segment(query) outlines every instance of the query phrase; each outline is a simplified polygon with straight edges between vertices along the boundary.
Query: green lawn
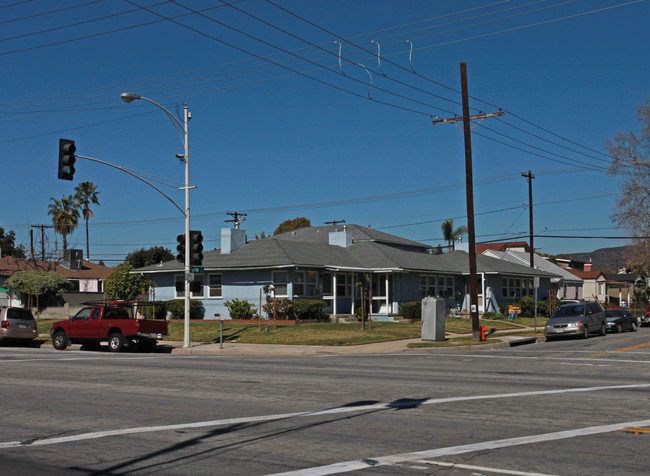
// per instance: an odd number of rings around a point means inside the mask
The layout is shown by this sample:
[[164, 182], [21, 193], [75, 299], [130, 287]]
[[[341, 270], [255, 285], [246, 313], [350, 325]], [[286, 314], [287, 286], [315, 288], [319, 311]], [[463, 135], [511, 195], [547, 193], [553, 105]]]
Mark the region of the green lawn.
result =
[[[356, 345], [403, 339], [421, 338], [421, 322], [406, 323], [378, 322], [366, 323], [366, 330], [361, 329], [361, 324], [345, 324], [323, 323], [295, 325], [266, 324], [263, 320], [261, 326], [257, 320], [246, 323], [235, 323], [223, 320], [223, 342], [233, 342], [257, 344], [329, 345]], [[521, 332], [526, 325], [532, 327], [534, 322], [533, 318], [520, 318], [515, 321], [501, 320], [481, 320], [480, 324], [490, 329], [495, 329], [499, 334], [534, 335], [531, 331]], [[193, 342], [219, 342], [220, 325], [219, 321], [191, 321], [190, 335]], [[472, 325], [469, 319], [446, 319], [446, 333], [458, 334], [446, 341], [446, 345], [455, 345], [471, 342]], [[183, 341], [184, 324], [182, 320], [169, 321], [169, 337], [164, 340], [170, 341]], [[40, 338], [50, 342], [49, 333], [54, 319], [38, 319], [39, 334], [49, 334]], [[538, 334], [543, 332], [545, 318], [537, 318]], [[436, 343], [436, 345], [445, 345], [445, 343]]]

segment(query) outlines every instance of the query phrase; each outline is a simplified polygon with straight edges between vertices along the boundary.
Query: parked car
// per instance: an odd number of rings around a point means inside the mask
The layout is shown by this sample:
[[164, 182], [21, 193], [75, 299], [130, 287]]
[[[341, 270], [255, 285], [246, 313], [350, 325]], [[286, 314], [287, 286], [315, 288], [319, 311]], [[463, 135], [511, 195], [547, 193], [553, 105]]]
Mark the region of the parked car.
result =
[[5, 339], [32, 340], [38, 337], [38, 332], [37, 325], [30, 310], [28, 309], [13, 307], [3, 307], [0, 307], [0, 341]]
[[545, 327], [545, 335], [548, 341], [555, 337], [575, 335], [588, 338], [590, 333], [598, 332], [601, 336], [606, 334], [606, 317], [605, 312], [601, 305], [597, 302], [581, 302], [560, 305], [548, 320]]
[[638, 326], [637, 319], [629, 311], [622, 309], [614, 309], [612, 310], [606, 310], [607, 331], [619, 333], [623, 331], [623, 330], [636, 331]]
[[640, 325], [642, 326], [646, 325], [650, 325], [650, 306], [647, 306], [645, 314], [641, 317], [641, 320]]

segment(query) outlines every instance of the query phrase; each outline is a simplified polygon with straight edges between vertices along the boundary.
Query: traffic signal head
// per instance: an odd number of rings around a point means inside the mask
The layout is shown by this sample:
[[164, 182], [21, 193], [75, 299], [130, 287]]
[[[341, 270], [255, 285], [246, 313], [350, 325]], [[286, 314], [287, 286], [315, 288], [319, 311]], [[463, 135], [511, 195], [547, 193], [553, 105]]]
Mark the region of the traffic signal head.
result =
[[59, 144], [58, 174], [58, 179], [69, 180], [73, 180], [73, 178], [75, 171], [74, 165], [76, 160], [75, 154], [76, 150], [75, 141], [64, 139], [60, 139]]
[[184, 263], [185, 263], [185, 256], [186, 250], [185, 235], [181, 234], [177, 236], [177, 242], [179, 243], [177, 247], [177, 251], [178, 253], [176, 257], [179, 262]]
[[203, 250], [203, 244], [202, 246], [203, 237], [200, 231], [190, 231], [190, 266], [202, 266], [203, 256], [202, 252]]

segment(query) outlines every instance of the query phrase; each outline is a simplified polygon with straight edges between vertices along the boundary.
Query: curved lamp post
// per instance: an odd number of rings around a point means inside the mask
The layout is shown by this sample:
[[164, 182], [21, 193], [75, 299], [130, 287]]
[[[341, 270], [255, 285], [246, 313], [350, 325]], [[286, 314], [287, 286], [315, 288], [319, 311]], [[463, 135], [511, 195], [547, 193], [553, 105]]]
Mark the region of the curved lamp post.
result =
[[[178, 119], [168, 110], [160, 104], [152, 100], [133, 93], [124, 92], [121, 95], [122, 100], [127, 104], [137, 100], [142, 100], [153, 104], [165, 112], [172, 122], [182, 141], [184, 146], [184, 153], [181, 159], [185, 165], [185, 178], [184, 187], [180, 188], [185, 191], [185, 209], [184, 213], [185, 221], [185, 244], [189, 243], [190, 233], [190, 206], [189, 191], [191, 187], [189, 185], [189, 147], [188, 124], [192, 114], [188, 110], [187, 102], [184, 105], [184, 121], [182, 122]], [[184, 274], [184, 348], [190, 348], [190, 282], [190, 252], [189, 248], [185, 253]]]

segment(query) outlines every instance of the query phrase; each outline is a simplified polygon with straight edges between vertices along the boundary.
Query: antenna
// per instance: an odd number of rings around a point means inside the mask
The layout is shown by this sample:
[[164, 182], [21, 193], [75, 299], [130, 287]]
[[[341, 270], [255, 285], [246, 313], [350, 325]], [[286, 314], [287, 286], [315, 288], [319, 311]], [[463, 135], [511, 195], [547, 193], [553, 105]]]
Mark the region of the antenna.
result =
[[247, 214], [242, 212], [235, 211], [233, 212], [227, 212], [226, 214], [233, 217], [233, 219], [228, 220], [224, 220], [224, 222], [230, 222], [234, 223], [234, 227], [235, 229], [239, 229], [240, 224], [244, 222], [246, 219], [240, 217], [244, 217], [248, 215]]

